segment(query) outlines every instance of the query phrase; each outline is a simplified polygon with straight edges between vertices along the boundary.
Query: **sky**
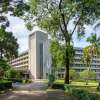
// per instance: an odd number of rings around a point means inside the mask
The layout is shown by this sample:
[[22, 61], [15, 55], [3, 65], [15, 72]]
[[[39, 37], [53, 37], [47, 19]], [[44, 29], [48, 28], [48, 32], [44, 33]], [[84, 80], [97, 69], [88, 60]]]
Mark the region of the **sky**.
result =
[[[33, 28], [35, 29], [31, 31], [27, 30], [27, 27], [26, 29], [25, 24], [23, 20], [17, 17], [12, 17], [14, 16], [7, 15], [9, 22], [10, 20], [10, 25], [8, 29], [7, 27], [7, 31], [9, 31], [13, 32], [13, 35], [18, 39], [19, 49], [19, 53], [20, 53], [27, 50], [28, 48], [28, 38], [29, 34], [31, 34], [34, 30], [38, 30], [37, 26], [36, 28]], [[87, 44], [86, 39], [84, 39], [78, 40], [76, 35], [76, 33], [73, 37], [74, 46], [77, 47], [84, 47], [88, 45], [88, 42]], [[87, 33], [86, 37], [88, 37], [90, 34], [91, 33], [94, 31], [93, 28], [95, 26], [86, 26], [86, 35]], [[97, 32], [100, 37], [100, 33], [99, 35], [100, 32], [100, 29], [97, 29]], [[74, 25], [70, 24], [69, 27], [69, 29]]]

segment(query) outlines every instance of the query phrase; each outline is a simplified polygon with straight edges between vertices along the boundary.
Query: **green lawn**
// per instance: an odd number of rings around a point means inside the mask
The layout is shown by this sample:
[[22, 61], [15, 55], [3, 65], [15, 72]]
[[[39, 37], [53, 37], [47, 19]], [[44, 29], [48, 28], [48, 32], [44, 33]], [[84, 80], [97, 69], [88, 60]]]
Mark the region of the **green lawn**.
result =
[[[86, 82], [84, 81], [73, 81], [72, 80], [71, 85], [79, 86], [97, 86], [98, 84], [98, 82], [94, 81], [88, 81], [88, 85], [86, 85]], [[55, 83], [62, 84], [64, 84], [64, 80], [56, 80]]]
[[[88, 81], [88, 85], [86, 85], [86, 82], [82, 81], [84, 82], [80, 81], [72, 81], [69, 85], [70, 87], [75, 88], [85, 89], [91, 92], [97, 92], [97, 89], [96, 91], [98, 84], [98, 82], [94, 81]], [[64, 84], [64, 80], [56, 80], [55, 83], [60, 84]], [[100, 93], [99, 91], [98, 93]]]

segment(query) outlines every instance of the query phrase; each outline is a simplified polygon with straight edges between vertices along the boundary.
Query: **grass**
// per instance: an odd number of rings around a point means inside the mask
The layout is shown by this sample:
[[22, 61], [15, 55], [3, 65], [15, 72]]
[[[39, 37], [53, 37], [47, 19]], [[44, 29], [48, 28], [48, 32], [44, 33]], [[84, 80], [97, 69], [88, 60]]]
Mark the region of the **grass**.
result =
[[[88, 81], [88, 85], [86, 85], [86, 82], [84, 81], [73, 81], [72, 80], [71, 85], [77, 86], [97, 86], [98, 84], [98, 82], [94, 81]], [[62, 84], [64, 84], [64, 80], [56, 80], [55, 83]]]
[[[94, 81], [90, 81], [89, 79], [88, 84], [87, 86], [85, 81], [73, 81], [68, 85], [73, 88], [85, 89], [89, 91], [90, 92], [94, 92], [98, 93], [96, 92], [100, 93], [100, 92], [97, 91], [98, 82]], [[60, 84], [64, 84], [64, 80], [56, 80], [55, 83]]]

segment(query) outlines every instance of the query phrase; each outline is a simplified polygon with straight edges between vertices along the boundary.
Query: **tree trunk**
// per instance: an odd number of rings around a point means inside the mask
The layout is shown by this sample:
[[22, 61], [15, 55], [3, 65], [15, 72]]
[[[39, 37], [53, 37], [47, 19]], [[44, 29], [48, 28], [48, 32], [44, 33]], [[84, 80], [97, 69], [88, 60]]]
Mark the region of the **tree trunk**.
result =
[[0, 59], [4, 58], [2, 56], [2, 49], [0, 49]]
[[66, 51], [65, 64], [65, 84], [69, 84], [69, 66], [70, 62], [68, 52], [67, 48], [66, 46]]

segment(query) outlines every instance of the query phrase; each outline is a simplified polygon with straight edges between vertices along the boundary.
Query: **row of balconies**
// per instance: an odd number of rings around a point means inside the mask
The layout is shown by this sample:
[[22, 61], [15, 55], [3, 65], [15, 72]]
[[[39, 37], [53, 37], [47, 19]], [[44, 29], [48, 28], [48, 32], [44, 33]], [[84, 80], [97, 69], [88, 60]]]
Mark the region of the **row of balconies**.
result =
[[13, 68], [18, 68], [26, 66], [29, 66], [29, 64], [25, 63], [27, 64], [24, 64], [13, 66]]
[[29, 58], [28, 54], [23, 56], [22, 56], [12, 60], [13, 61], [9, 61], [12, 63], [20, 61], [24, 59], [28, 59]]
[[12, 66], [21, 64], [30, 62], [27, 60], [29, 59], [23, 59], [25, 60], [21, 60], [17, 62], [11, 63]]
[[21, 70], [24, 71], [22, 70], [27, 71], [28, 70], [28, 66], [24, 66], [20, 67], [13, 68], [16, 70]]

